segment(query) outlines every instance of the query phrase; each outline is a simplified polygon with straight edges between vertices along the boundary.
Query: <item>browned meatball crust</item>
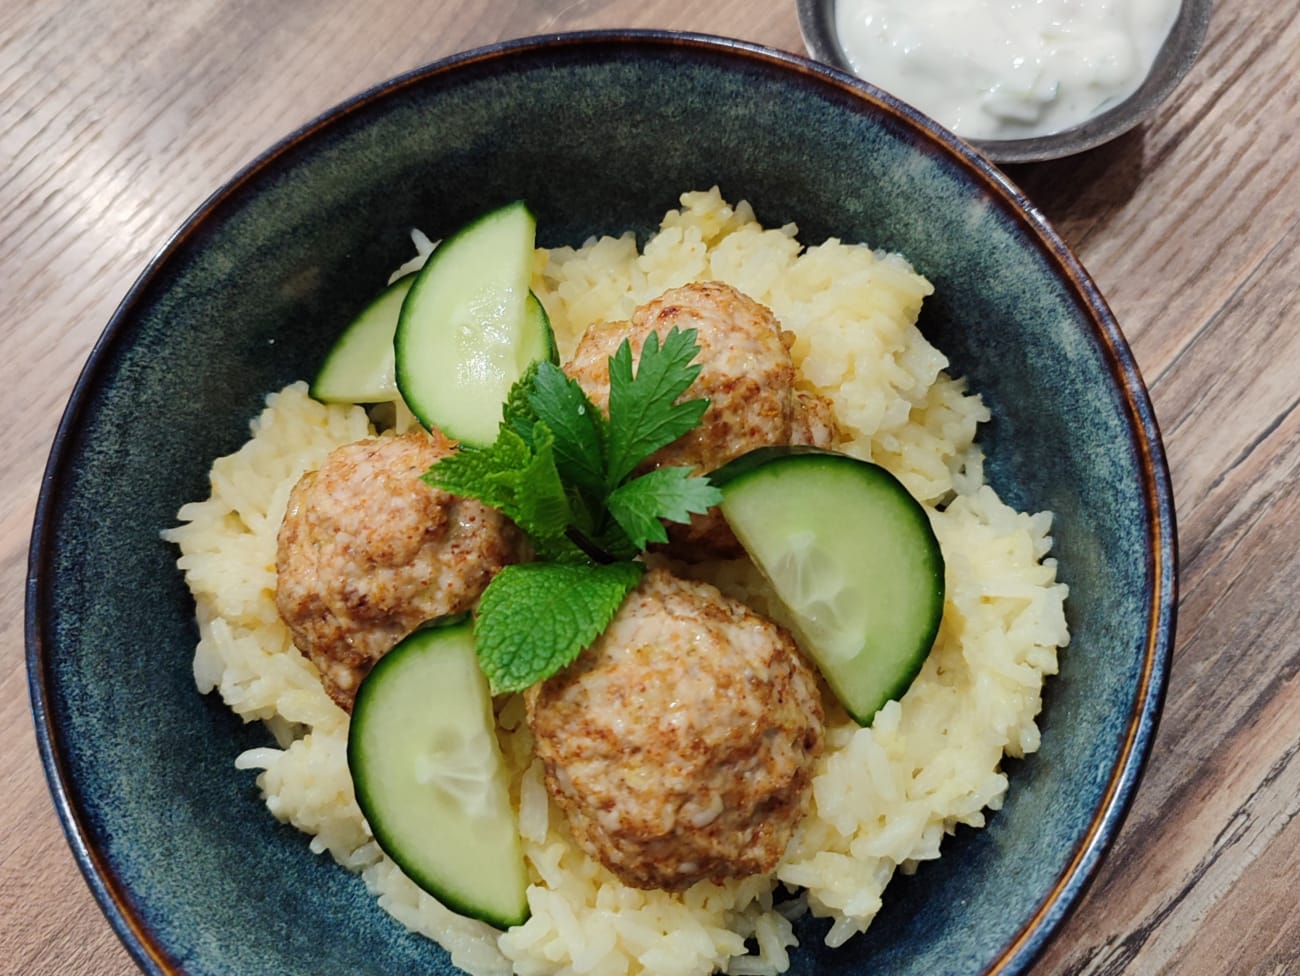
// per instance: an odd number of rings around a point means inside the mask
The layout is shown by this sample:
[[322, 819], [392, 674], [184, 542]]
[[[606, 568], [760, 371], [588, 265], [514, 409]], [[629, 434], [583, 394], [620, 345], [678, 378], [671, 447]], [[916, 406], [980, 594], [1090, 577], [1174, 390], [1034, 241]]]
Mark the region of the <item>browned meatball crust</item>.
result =
[[319, 669], [324, 687], [334, 701], [349, 712], [359, 683], [378, 659], [425, 620], [471, 609], [494, 574], [522, 556], [523, 536], [509, 520], [484, 504], [429, 487], [419, 477], [435, 462], [455, 450], [451, 440], [419, 430], [406, 435], [369, 438], [334, 450], [317, 471], [305, 474], [292, 491], [278, 538], [276, 605], [297, 646]]
[[[783, 330], [769, 309], [728, 285], [718, 282], [697, 282], [670, 290], [637, 309], [629, 322], [597, 323], [588, 328], [565, 368], [597, 406], [607, 411], [609, 395], [608, 360], [626, 337], [636, 358], [649, 334], [664, 336], [673, 328], [697, 330], [700, 373], [683, 398], [708, 397], [710, 404], [698, 427], [649, 458], [646, 469], [679, 464], [706, 474], [751, 449], [764, 446], [802, 444], [831, 447], [836, 439], [831, 404], [814, 392], [795, 389], [796, 369], [788, 349], [794, 337]], [[742, 550], [717, 510], [686, 524], [669, 526], [673, 554], [685, 558], [739, 555]]]
[[663, 570], [651, 570], [630, 594], [606, 632], [567, 669], [526, 692], [527, 719], [543, 763], [548, 790], [565, 813], [576, 842], [632, 887], [681, 890], [702, 879], [717, 881], [771, 871], [775, 867], [808, 805], [812, 763], [824, 745], [824, 716], [817, 679], [786, 631], [705, 583], [682, 580]]

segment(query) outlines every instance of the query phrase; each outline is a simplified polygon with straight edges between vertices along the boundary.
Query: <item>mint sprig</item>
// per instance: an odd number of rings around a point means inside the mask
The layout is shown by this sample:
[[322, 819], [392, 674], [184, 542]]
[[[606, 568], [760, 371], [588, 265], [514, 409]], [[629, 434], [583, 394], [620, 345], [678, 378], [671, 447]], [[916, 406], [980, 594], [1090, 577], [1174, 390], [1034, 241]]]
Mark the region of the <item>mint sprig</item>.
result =
[[[633, 561], [650, 543], [667, 541], [664, 521], [684, 522], [721, 502], [721, 493], [705, 478], [683, 467], [662, 467], [634, 477], [647, 457], [696, 427], [709, 404], [706, 398], [677, 402], [698, 375], [696, 331], [672, 329], [662, 341], [654, 332], [645, 341], [634, 371], [630, 343], [625, 339], [609, 362], [609, 417], [594, 405], [578, 383], [549, 361], [536, 364], [510, 389], [496, 441], [484, 448], [466, 446], [428, 469], [424, 481], [455, 494], [478, 499], [508, 515], [528, 536], [540, 561], [501, 571], [483, 594], [476, 622], [476, 647], [494, 693], [519, 689], [551, 675], [566, 665], [605, 628], [642, 571]], [[564, 623], [541, 625], [560, 613]]]

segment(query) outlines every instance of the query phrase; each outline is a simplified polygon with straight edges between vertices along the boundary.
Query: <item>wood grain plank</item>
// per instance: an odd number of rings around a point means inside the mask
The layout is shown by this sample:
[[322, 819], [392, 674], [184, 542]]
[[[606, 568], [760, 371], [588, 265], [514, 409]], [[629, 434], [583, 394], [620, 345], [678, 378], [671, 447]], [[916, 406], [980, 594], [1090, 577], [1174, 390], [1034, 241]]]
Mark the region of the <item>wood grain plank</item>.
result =
[[[1045, 972], [1080, 976], [1110, 976], [1130, 972], [1157, 973], [1190, 971], [1197, 963], [1196, 935], [1215, 915], [1222, 900], [1236, 885], [1249, 884], [1261, 854], [1286, 841], [1287, 829], [1295, 823], [1295, 790], [1300, 787], [1300, 761], [1293, 747], [1280, 769], [1255, 736], [1288, 732], [1285, 702], [1280, 701], [1242, 732], [1252, 750], [1242, 757], [1242, 742], [1230, 739], [1222, 749], [1234, 751], [1229, 770], [1208, 766], [1221, 776], [1210, 790], [1202, 783], [1156, 821], [1157, 828], [1128, 833], [1127, 842], [1115, 855], [1122, 865], [1115, 877], [1101, 880], [1089, 898], [1106, 901], [1099, 920], [1094, 914], [1086, 946], [1075, 948], [1068, 958], [1058, 959], [1065, 940], [1044, 961]], [[1230, 962], [1213, 971], [1226, 974], [1252, 972], [1267, 964], [1280, 946], [1296, 937], [1293, 920], [1266, 939], [1247, 939]]]
[[[1183, 548], [1179, 638], [1161, 727], [1141, 792], [1112, 856], [1080, 909], [1087, 930], [1075, 931], [1072, 923], [1045, 963], [1046, 970], [1080, 976], [1193, 971], [1195, 934], [1235, 888], [1246, 883], [1259, 857], [1283, 836], [1300, 810], [1300, 614], [1293, 583], [1300, 575], [1300, 425], [1294, 371], [1278, 364], [1300, 362], [1300, 342], [1293, 327], [1300, 312], [1294, 285], [1300, 272], [1300, 253], [1279, 245], [1190, 343], [1153, 388], [1158, 402], [1175, 419], [1165, 431], [1180, 507]], [[1266, 971], [1279, 946], [1271, 938], [1239, 951], [1226, 972]], [[1280, 943], [1295, 948], [1300, 936], [1294, 925]]]
[[[1294, 817], [1255, 858], [1252, 870], [1241, 877], [1230, 891], [1224, 892], [1221, 909], [1209, 914], [1201, 923], [1185, 950], [1186, 956], [1219, 961], [1225, 973], [1241, 972], [1244, 976], [1291, 976], [1300, 971], [1300, 917], [1294, 897], [1288, 899], [1284, 893], [1295, 891], [1296, 878], [1300, 878], [1300, 818]], [[1259, 891], [1279, 893], [1280, 897], [1258, 898]]]

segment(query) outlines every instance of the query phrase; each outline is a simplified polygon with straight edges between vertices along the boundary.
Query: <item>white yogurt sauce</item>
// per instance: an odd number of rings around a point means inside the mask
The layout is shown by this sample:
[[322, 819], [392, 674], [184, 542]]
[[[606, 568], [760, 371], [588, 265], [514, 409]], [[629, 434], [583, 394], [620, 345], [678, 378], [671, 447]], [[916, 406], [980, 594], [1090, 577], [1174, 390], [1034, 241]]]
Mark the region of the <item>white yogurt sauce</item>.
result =
[[840, 45], [857, 75], [906, 101], [963, 137], [975, 139], [1005, 139], [1047, 134], [1073, 126], [1123, 100], [1141, 85], [1177, 16], [1181, 0], [837, 0], [836, 27]]

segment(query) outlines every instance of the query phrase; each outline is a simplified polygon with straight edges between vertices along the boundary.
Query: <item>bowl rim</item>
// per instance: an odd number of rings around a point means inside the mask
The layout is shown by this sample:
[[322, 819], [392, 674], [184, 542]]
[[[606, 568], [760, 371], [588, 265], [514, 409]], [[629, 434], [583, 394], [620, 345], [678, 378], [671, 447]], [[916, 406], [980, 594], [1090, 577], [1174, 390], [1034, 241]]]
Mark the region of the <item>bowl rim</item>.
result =
[[141, 299], [179, 251], [224, 205], [290, 152], [359, 110], [433, 78], [487, 61], [594, 46], [614, 54], [639, 48], [688, 50], [786, 70], [867, 103], [913, 130], [928, 147], [952, 156], [1021, 224], [1087, 305], [1112, 378], [1120, 394], [1142, 474], [1141, 492], [1149, 525], [1147, 556], [1153, 585], [1135, 703], [1099, 803], [1065, 868], [1019, 931], [980, 976], [1011, 976], [1028, 972], [1086, 891], [1127, 815], [1149, 756], [1164, 699], [1174, 640], [1178, 588], [1176, 527], [1171, 480], [1154, 409], [1130, 348], [1097, 286], [1039, 209], [983, 155], [905, 103], [847, 73], [808, 58], [752, 42], [706, 33], [653, 29], [603, 29], [532, 35], [495, 42], [446, 56], [380, 82], [332, 106], [261, 152], [212, 192], [159, 247], [121, 300], [90, 352], [76, 380], [55, 433], [40, 484], [28, 555], [24, 628], [29, 694], [40, 758], [60, 823], [78, 866], [100, 908], [129, 954], [145, 972], [170, 976], [187, 972], [141, 918], [126, 887], [93, 837], [50, 714], [51, 671], [49, 550], [63, 473], [79, 422], [105, 365]]
[[[1146, 77], [1135, 91], [1109, 108], [1065, 129], [1037, 136], [1001, 139], [972, 139], [965, 140], [995, 162], [1006, 164], [1040, 162], [1067, 157], [1090, 150], [1113, 140], [1138, 126], [1173, 93], [1193, 67], [1203, 46], [1212, 14], [1213, 0], [1179, 0], [1179, 10], [1167, 36], [1158, 50]], [[840, 0], [796, 0], [801, 36], [812, 58], [836, 70], [857, 78], [838, 42], [833, 10]]]

